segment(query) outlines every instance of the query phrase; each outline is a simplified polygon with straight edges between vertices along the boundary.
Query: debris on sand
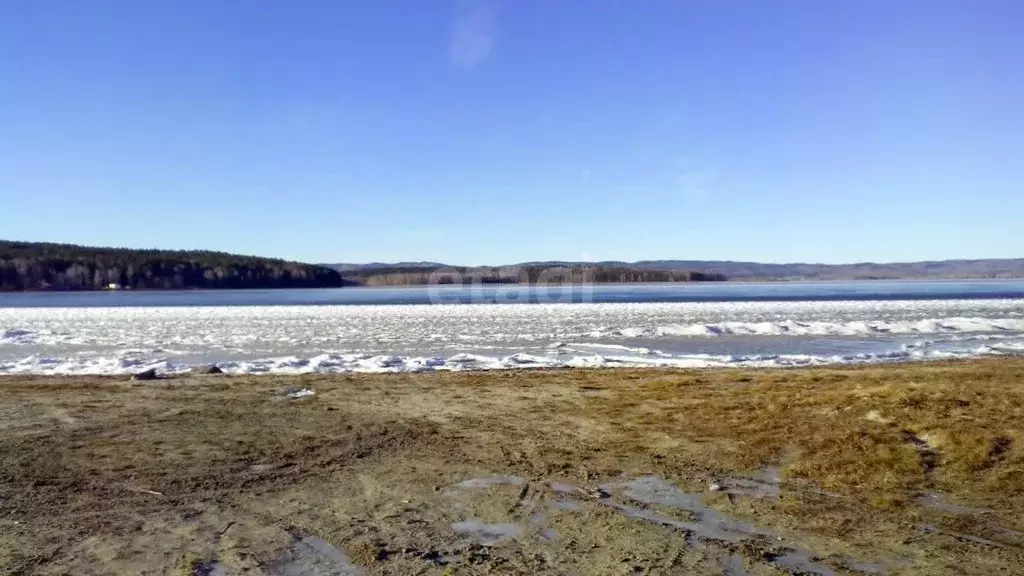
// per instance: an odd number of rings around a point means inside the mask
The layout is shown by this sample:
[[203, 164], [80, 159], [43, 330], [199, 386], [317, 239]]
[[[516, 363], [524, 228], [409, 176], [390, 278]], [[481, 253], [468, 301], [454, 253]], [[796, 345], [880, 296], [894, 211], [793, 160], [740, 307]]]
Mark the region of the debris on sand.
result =
[[163, 493], [147, 489], [134, 487], [130, 486], [126, 486], [127, 490], [132, 492], [148, 494], [161, 497], [165, 496]]
[[293, 399], [297, 399], [314, 396], [316, 394], [313, 390], [306, 388], [297, 390], [286, 393], [288, 397]]
[[193, 370], [196, 374], [208, 375], [217, 374], [222, 374], [225, 372], [215, 364], [206, 365], [198, 367]]
[[151, 368], [137, 373], [132, 376], [132, 381], [149, 381], [158, 379], [159, 377], [157, 373], [156, 368]]

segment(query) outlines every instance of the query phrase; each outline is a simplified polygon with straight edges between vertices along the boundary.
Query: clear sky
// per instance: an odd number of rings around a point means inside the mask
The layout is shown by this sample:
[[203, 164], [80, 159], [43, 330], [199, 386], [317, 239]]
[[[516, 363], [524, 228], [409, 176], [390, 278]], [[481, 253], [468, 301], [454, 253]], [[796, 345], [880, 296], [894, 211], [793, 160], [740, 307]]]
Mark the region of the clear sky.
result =
[[0, 238], [165, 248], [205, 248], [315, 261], [436, 260], [462, 265], [546, 259], [716, 259], [833, 262], [1024, 256], [1024, 2], [1017, 0], [322, 0], [0, 0]]

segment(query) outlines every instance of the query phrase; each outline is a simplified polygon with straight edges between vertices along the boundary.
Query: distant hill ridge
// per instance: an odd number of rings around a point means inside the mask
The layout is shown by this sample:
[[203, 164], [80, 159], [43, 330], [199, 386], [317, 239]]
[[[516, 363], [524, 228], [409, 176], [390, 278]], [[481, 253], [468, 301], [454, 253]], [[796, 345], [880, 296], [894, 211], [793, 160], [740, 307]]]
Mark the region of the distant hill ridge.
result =
[[688, 282], [734, 280], [822, 280], [940, 278], [1024, 278], [1024, 259], [988, 259], [887, 263], [825, 264], [771, 264], [748, 262], [684, 260], [605, 261], [599, 262], [541, 261], [499, 266], [455, 267], [436, 262], [416, 262], [319, 265], [211, 251], [139, 249], [0, 240], [0, 291], [135, 289], [181, 289], [316, 288], [358, 285], [418, 285], [432, 282], [533, 283], [600, 282]]
[[725, 275], [680, 269], [667, 269], [643, 268], [627, 265], [611, 265], [587, 263], [567, 263], [563, 265], [556, 263], [528, 264], [494, 267], [457, 267], [431, 263], [408, 263], [388, 264], [373, 263], [364, 265], [324, 265], [337, 268], [347, 281], [364, 285], [391, 285], [458, 284], [540, 284], [597, 283], [683, 282], [720, 281], [728, 280]]
[[81, 246], [68, 244], [6, 241], [0, 240], [0, 291], [78, 290], [125, 289], [199, 289], [296, 288], [338, 287], [348, 284], [339, 272], [327, 267], [275, 259], [207, 251], [157, 250]]
[[641, 271], [682, 272], [729, 280], [844, 280], [867, 279], [946, 279], [1017, 278], [1024, 277], [1024, 258], [1016, 259], [961, 259], [913, 262], [833, 264], [789, 263], [784, 264], [730, 261], [677, 260], [607, 261], [592, 262], [572, 261], [537, 261], [491, 267], [461, 267], [432, 262], [407, 262], [392, 264], [379, 263], [363, 264], [323, 264], [344, 273], [346, 277], [356, 281], [382, 275], [406, 272], [422, 274], [441, 269], [470, 270], [508, 270], [520, 268], [580, 268], [627, 269]]

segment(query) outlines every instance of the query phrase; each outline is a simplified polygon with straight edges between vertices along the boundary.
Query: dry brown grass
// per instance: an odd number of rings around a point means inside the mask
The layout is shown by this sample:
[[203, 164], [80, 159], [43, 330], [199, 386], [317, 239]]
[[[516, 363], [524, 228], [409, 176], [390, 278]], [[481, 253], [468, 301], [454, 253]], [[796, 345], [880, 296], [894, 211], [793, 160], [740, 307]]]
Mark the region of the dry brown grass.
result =
[[[467, 477], [491, 473], [519, 474], [530, 480], [530, 499], [548, 500], [531, 488], [556, 479], [589, 486], [625, 475], [657, 474], [700, 493], [719, 511], [774, 529], [829, 556], [902, 557], [913, 563], [906, 573], [1021, 573], [1023, 538], [1007, 531], [1024, 526], [1024, 361], [1004, 359], [961, 363], [825, 369], [684, 371], [616, 370], [277, 377], [190, 377], [137, 385], [109, 378], [0, 378], [0, 573], [164, 574], [177, 570], [184, 558], [218, 558], [237, 573], [264, 574], [295, 533], [316, 534], [348, 550], [375, 574], [552, 573], [615, 574], [643, 565], [650, 574], [716, 573], [704, 553], [691, 549], [678, 534], [601, 511], [554, 518], [565, 544], [522, 543], [491, 549], [485, 559], [462, 550], [463, 563], [442, 568], [394, 551], [458, 546], [448, 526], [465, 512], [446, 501], [444, 486]], [[705, 492], [711, 479], [748, 474], [768, 465], [781, 467], [786, 489], [779, 501], [737, 499]], [[517, 496], [493, 491], [462, 505], [495, 522], [509, 515]], [[980, 515], [921, 507], [916, 500], [924, 492], [942, 493], [952, 504], [993, 509]], [[318, 393], [310, 400], [291, 401], [279, 392], [283, 386], [308, 386]], [[773, 572], [753, 548], [744, 552], [749, 570], [765, 574]], [[954, 536], [957, 532], [993, 541], [991, 547]], [[918, 524], [935, 524], [943, 533], [923, 532]], [[645, 561], [634, 558], [636, 550], [648, 550]]]
[[713, 461], [720, 469], [736, 471], [775, 462], [786, 464], [789, 475], [810, 479], [822, 487], [861, 497], [894, 496], [928, 487], [953, 492], [982, 504], [1019, 498], [1024, 492], [1024, 363], [1018, 361], [840, 369], [676, 374], [615, 384], [612, 396], [588, 404], [593, 418], [616, 428], [615, 440], [623, 450], [648, 450], [654, 440], [667, 437], [699, 448], [665, 455], [701, 464]]

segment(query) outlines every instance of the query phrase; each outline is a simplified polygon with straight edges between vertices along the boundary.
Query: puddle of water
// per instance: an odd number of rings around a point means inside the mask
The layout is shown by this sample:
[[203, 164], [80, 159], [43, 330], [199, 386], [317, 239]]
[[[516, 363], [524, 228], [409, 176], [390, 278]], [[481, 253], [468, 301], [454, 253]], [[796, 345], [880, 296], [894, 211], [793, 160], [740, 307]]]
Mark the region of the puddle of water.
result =
[[[634, 500], [645, 504], [665, 506], [686, 511], [692, 516], [692, 520], [686, 521], [635, 507], [613, 503], [606, 504], [628, 517], [679, 529], [688, 533], [687, 539], [691, 546], [701, 538], [708, 540], [730, 543], [737, 543], [750, 538], [765, 537], [781, 541], [780, 536], [773, 531], [742, 522], [736, 521], [705, 505], [700, 495], [685, 492], [661, 478], [649, 476], [633, 479], [625, 484], [625, 495]], [[786, 552], [769, 560], [772, 564], [795, 573], [833, 576], [837, 574], [834, 569], [815, 560], [814, 554], [806, 550], [788, 547]], [[719, 556], [718, 561], [726, 574], [742, 575], [746, 573], [741, 555], [736, 557]], [[882, 569], [891, 565], [878, 564]]]
[[760, 529], [754, 526], [729, 519], [717, 511], [706, 506], [701, 495], [686, 493], [661, 478], [650, 476], [631, 480], [626, 486], [626, 495], [632, 499], [650, 505], [660, 505], [684, 510], [694, 515], [695, 521], [684, 523], [689, 526], [688, 530], [707, 538], [729, 542], [737, 542], [749, 536], [777, 536], [772, 532]]
[[[781, 537], [774, 531], [733, 519], [706, 505], [702, 494], [687, 493], [660, 477], [646, 476], [599, 487], [606, 498], [617, 493], [639, 503], [676, 509], [688, 513], [689, 517], [684, 519], [648, 509], [617, 502], [611, 499], [583, 502], [565, 497], [549, 502], [549, 510], [573, 511], [578, 512], [597, 506], [609, 508], [629, 518], [676, 529], [684, 533], [689, 547], [705, 552], [710, 560], [718, 564], [725, 576], [748, 576], [743, 555], [708, 543], [716, 542], [732, 545], [751, 539], [782, 541]], [[728, 490], [757, 498], [777, 498], [781, 496], [779, 468], [767, 466], [751, 478], [727, 478], [720, 483]], [[816, 560], [816, 556], [808, 550], [786, 546], [781, 553], [767, 561], [780, 569], [793, 573], [832, 576], [836, 574], [835, 569]], [[490, 545], [520, 537], [520, 526], [513, 523], [487, 524], [474, 519], [451, 524], [455, 532], [468, 535], [482, 545]], [[526, 480], [517, 476], [494, 475], [462, 481], [454, 486], [463, 489], [481, 489], [497, 485], [523, 486]], [[895, 562], [860, 562], [847, 558], [837, 560], [850, 570], [870, 574], [884, 574], [892, 567], [909, 565], [908, 561], [901, 559]], [[555, 529], [544, 527], [550, 513], [541, 511], [530, 517], [530, 523], [540, 529], [540, 537], [549, 543], [560, 536]], [[586, 497], [587, 492], [572, 484], [552, 481], [548, 487], [559, 495]]]
[[781, 484], [781, 469], [777, 466], [765, 466], [759, 470], [757, 474], [754, 475], [754, 480], [775, 485]]
[[723, 576], [747, 576], [750, 574], [746, 569], [742, 555], [732, 552], [720, 557], [718, 561], [723, 571]]
[[776, 484], [770, 483], [754, 479], [735, 477], [729, 477], [718, 481], [718, 484], [725, 493], [733, 495], [763, 499], [779, 500], [781, 497], [781, 488]]
[[503, 475], [492, 475], [487, 477], [474, 478], [457, 483], [455, 487], [461, 489], [482, 489], [498, 485], [505, 485], [520, 486], [525, 484], [525, 480], [519, 476]]
[[[695, 494], [682, 492], [679, 488], [658, 477], [648, 476], [630, 480], [626, 485], [626, 495], [635, 500], [648, 504], [662, 505], [686, 510], [691, 512], [706, 509], [701, 496]], [[605, 490], [611, 492], [616, 487], [610, 486], [601, 486]]]
[[783, 555], [773, 558], [771, 562], [778, 565], [800, 574], [816, 574], [820, 576], [836, 576], [837, 574], [832, 568], [818, 563], [814, 561], [808, 552], [801, 550], [794, 550]]
[[614, 503], [605, 504], [627, 517], [665, 526], [673, 527], [688, 533], [696, 533], [711, 539], [735, 543], [743, 540], [746, 536], [724, 531], [717, 531], [713, 527], [706, 529], [697, 524], [680, 520], [648, 510], [626, 505]]
[[687, 545], [691, 548], [705, 553], [707, 557], [717, 563], [722, 570], [722, 576], [750, 576], [745, 567], [743, 556], [735, 552], [728, 551], [724, 551], [716, 547], [712, 547], [690, 534], [686, 537]]
[[947, 501], [944, 495], [937, 493], [924, 493], [917, 498], [916, 503], [922, 506], [959, 515], [979, 515], [993, 512], [991, 509], [981, 508], [955, 504]]
[[488, 524], [473, 520], [467, 520], [454, 523], [451, 526], [456, 533], [465, 534], [474, 538], [479, 544], [487, 546], [492, 545], [510, 539], [518, 537], [520, 532], [519, 526], [511, 523]]
[[726, 477], [715, 483], [726, 493], [735, 496], [749, 497], [761, 499], [780, 500], [784, 490], [805, 495], [811, 494], [833, 498], [844, 498], [839, 494], [823, 490], [819, 488], [799, 483], [799, 480], [782, 487], [781, 468], [775, 466], [766, 466], [750, 477]]
[[360, 567], [353, 564], [346, 554], [329, 543], [319, 538], [311, 536], [305, 536], [295, 541], [294, 545], [267, 568], [267, 573], [272, 576], [365, 576], [366, 572]]
[[545, 512], [539, 512], [530, 517], [530, 523], [540, 529], [540, 537], [544, 540], [550, 542], [557, 539], [559, 535], [558, 531], [552, 528], [545, 528], [545, 524], [549, 517], [549, 513]]
[[1024, 538], [1024, 532], [1019, 531], [1011, 529], [1004, 527], [998, 527], [1004, 534], [1013, 538]]
[[582, 493], [581, 489], [571, 484], [559, 482], [554, 482], [550, 484], [551, 489], [556, 492], [562, 494], [578, 494]]
[[197, 576], [230, 576], [230, 571], [222, 564], [216, 561], [211, 561], [201, 566], [196, 572]]
[[558, 500], [551, 503], [551, 507], [558, 510], [569, 511], [581, 511], [584, 509], [584, 505], [579, 502], [568, 500]]

